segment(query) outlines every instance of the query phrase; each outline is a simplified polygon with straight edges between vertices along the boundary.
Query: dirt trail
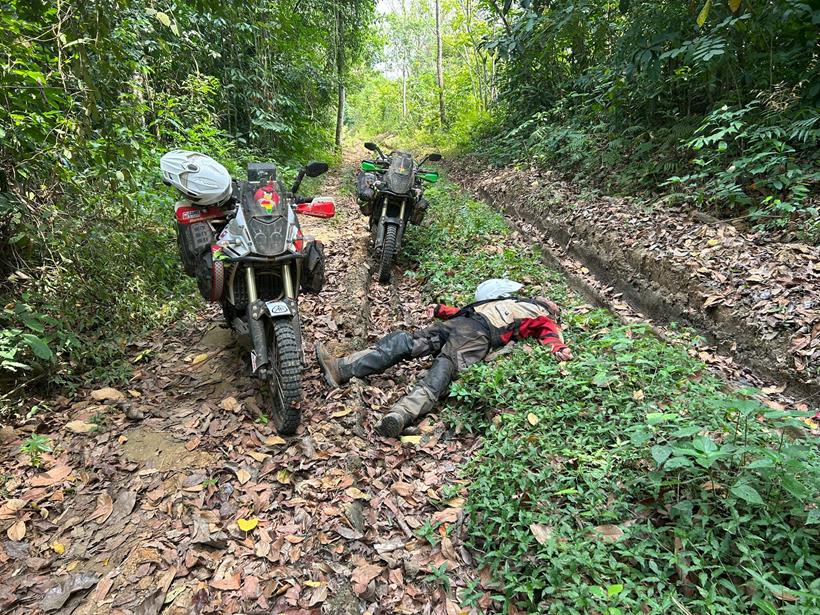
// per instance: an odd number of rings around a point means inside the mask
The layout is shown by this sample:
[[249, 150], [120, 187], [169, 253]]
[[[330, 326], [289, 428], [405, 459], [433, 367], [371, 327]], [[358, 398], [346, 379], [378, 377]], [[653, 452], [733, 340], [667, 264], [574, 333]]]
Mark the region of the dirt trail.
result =
[[[260, 386], [245, 375], [242, 354], [229, 330], [220, 328], [216, 308], [205, 308], [192, 326], [181, 332], [158, 334], [141, 348], [143, 363], [127, 388], [82, 392], [73, 399], [57, 398], [53, 414], [4, 433], [1, 443], [5, 481], [0, 508], [0, 610], [4, 613], [172, 613], [458, 613], [455, 594], [473, 574], [470, 555], [461, 543], [463, 493], [456, 471], [474, 442], [451, 436], [433, 415], [420, 425], [420, 438], [403, 441], [377, 439], [371, 426], [423, 368], [414, 363], [332, 392], [325, 388], [311, 350], [318, 339], [340, 352], [360, 348], [396, 326], [418, 326], [421, 300], [416, 283], [396, 272], [391, 288], [369, 282], [366, 224], [343, 187], [351, 163], [326, 180], [322, 192], [337, 196], [338, 214], [332, 221], [304, 221], [305, 231], [325, 241], [328, 266], [327, 287], [318, 297], [305, 296], [301, 304], [307, 364], [303, 390], [303, 423], [296, 436], [284, 439], [258, 419], [264, 404]], [[35, 429], [52, 440], [53, 452], [43, 454], [40, 469], [31, 468], [19, 445]], [[451, 590], [425, 579], [431, 567], [446, 564]], [[240, 530], [238, 520], [247, 520], [254, 529]], [[439, 529], [421, 538], [431, 524]]]

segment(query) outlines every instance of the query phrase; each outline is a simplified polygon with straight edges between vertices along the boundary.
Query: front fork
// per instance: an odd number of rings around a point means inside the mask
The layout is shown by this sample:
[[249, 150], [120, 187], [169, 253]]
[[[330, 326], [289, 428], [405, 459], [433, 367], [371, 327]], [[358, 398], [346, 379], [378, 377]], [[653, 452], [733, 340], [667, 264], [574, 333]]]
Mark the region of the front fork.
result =
[[[247, 318], [250, 338], [253, 346], [252, 357], [252, 369], [253, 373], [265, 376], [269, 364], [268, 345], [265, 328], [265, 318], [268, 312], [264, 302], [258, 299], [254, 267], [250, 266], [245, 268], [246, 284], [248, 295]], [[287, 264], [282, 267], [282, 278], [285, 297], [291, 301], [295, 301], [295, 292], [292, 274], [290, 266]]]
[[[396, 222], [396, 218], [388, 218], [387, 213], [388, 202], [386, 198], [382, 205], [381, 213], [378, 224], [375, 241], [375, 247], [377, 252], [382, 249], [388, 219]], [[407, 200], [402, 198], [400, 212], [398, 218], [398, 229], [397, 248], [401, 243], [405, 226], [404, 221]]]

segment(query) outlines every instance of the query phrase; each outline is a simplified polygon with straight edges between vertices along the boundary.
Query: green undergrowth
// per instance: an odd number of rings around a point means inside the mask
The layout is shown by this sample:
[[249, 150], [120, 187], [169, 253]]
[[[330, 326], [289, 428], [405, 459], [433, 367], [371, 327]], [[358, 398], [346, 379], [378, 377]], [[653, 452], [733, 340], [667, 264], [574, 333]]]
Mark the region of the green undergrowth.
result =
[[[511, 354], [468, 370], [453, 386], [445, 416], [453, 426], [483, 434], [482, 444], [464, 470], [470, 482], [465, 509], [469, 516], [469, 538], [482, 566], [488, 566], [496, 584], [493, 597], [506, 613], [513, 605], [530, 613], [808, 613], [820, 608], [820, 511], [817, 507], [820, 467], [817, 446], [804, 432], [801, 413], [773, 409], [753, 399], [753, 391], [731, 391], [688, 351], [698, 340], [681, 332], [679, 343], [668, 344], [653, 336], [644, 325], [622, 326], [609, 312], [584, 305], [532, 249], [514, 244], [502, 217], [486, 205], [468, 200], [447, 183], [429, 190], [431, 225], [411, 233], [408, 250], [429, 296], [453, 303], [468, 302], [476, 283], [489, 276], [508, 276], [528, 282], [528, 292], [544, 292], [563, 304], [566, 337], [576, 358], [559, 365], [544, 347], [519, 344]], [[481, 595], [470, 590], [461, 602], [475, 601]]]

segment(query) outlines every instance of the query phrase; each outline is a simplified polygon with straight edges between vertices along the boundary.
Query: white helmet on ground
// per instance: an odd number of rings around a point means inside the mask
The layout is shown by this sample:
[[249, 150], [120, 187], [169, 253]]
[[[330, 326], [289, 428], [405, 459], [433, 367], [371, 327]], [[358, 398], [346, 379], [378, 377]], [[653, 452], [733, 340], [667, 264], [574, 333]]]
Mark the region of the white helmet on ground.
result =
[[161, 157], [160, 165], [165, 182], [175, 187], [188, 199], [194, 204], [204, 206], [220, 204], [229, 198], [232, 192], [231, 177], [225, 167], [213, 159], [201, 153], [183, 150], [174, 150]]
[[478, 285], [475, 294], [475, 301], [481, 301], [490, 300], [510, 296], [522, 288], [523, 284], [507, 279], [489, 279]]

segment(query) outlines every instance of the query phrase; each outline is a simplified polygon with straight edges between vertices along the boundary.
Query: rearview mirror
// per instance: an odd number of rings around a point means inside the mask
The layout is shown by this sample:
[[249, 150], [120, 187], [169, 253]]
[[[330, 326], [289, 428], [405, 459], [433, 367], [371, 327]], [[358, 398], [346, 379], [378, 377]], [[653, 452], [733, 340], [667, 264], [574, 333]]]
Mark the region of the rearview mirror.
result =
[[305, 174], [309, 177], [314, 178], [319, 176], [328, 171], [329, 167], [328, 163], [317, 161], [310, 161], [305, 167]]
[[364, 146], [367, 150], [374, 152], [378, 151], [379, 147], [378, 149], [378, 145], [372, 142], [366, 142], [365, 141]]
[[428, 161], [437, 162], [442, 160], [442, 155], [439, 153], [431, 153], [426, 157]]

